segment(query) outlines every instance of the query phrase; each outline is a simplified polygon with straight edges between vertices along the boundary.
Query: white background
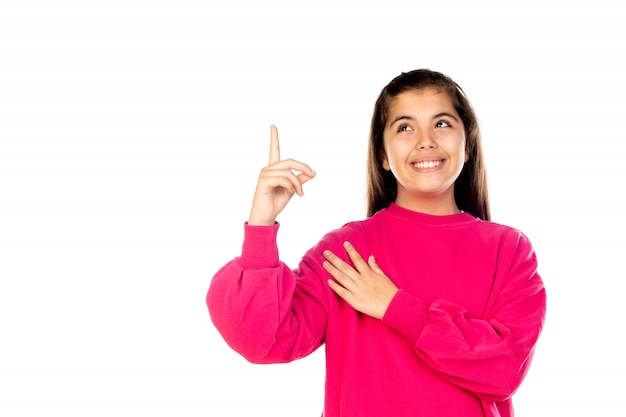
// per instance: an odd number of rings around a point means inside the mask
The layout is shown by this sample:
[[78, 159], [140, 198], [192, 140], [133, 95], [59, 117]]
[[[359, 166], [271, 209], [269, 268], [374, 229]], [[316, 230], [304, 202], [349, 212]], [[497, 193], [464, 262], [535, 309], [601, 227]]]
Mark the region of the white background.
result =
[[530, 373], [515, 398], [517, 416], [625, 415], [623, 375], [626, 370], [624, 331], [624, 148], [625, 46], [624, 14], [617, 1], [378, 1], [307, 1], [79, 0], [55, 1], [3, 0], [0, 4], [0, 416], [320, 416], [322, 405], [324, 373], [323, 350], [297, 362], [281, 365], [251, 365], [227, 347], [211, 323], [204, 300], [213, 273], [239, 253], [243, 229], [258, 171], [267, 161], [270, 123], [279, 127], [283, 156], [307, 161], [319, 174], [281, 216], [280, 248], [283, 260], [295, 268], [300, 256], [326, 232], [364, 216], [365, 154], [371, 110], [381, 87], [402, 71], [425, 67], [447, 73], [462, 86], [475, 106], [483, 133], [494, 220], [522, 229], [534, 243], [549, 296], [547, 321]]

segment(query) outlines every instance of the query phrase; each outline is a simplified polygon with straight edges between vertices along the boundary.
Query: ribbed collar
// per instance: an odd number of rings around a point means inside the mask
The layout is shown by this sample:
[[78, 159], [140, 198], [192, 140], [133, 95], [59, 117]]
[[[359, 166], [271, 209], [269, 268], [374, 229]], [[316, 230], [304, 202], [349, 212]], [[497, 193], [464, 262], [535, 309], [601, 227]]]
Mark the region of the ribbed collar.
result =
[[413, 211], [399, 206], [395, 203], [391, 203], [388, 207], [380, 211], [381, 214], [385, 213], [392, 216], [399, 218], [406, 221], [415, 222], [435, 226], [457, 226], [474, 223], [480, 221], [480, 219], [474, 217], [470, 214], [465, 212], [449, 215], [434, 215]]

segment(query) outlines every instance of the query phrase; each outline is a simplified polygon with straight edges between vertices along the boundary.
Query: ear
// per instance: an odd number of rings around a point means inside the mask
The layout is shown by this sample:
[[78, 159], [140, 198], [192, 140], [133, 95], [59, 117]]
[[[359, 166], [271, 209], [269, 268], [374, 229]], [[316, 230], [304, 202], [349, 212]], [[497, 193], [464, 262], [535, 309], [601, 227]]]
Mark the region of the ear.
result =
[[390, 171], [390, 166], [385, 152], [383, 151], [385, 150], [381, 150], [380, 156], [381, 164], [384, 170], [389, 171]]

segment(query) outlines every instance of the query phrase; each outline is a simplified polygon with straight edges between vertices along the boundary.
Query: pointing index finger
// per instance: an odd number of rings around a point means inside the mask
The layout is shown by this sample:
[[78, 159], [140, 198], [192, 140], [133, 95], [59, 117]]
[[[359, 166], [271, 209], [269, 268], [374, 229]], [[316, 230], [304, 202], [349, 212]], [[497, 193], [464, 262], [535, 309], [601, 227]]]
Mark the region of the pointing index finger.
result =
[[269, 164], [271, 165], [275, 163], [280, 161], [280, 149], [277, 129], [275, 125], [271, 125], [271, 140], [270, 147]]

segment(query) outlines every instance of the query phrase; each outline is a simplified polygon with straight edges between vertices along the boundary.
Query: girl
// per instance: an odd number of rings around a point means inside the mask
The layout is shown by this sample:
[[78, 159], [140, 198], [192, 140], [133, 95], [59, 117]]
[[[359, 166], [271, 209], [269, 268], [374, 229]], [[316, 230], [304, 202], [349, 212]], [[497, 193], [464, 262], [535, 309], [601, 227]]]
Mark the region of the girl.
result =
[[459, 86], [447, 76], [430, 70], [415, 70], [396, 77], [383, 89], [374, 107], [369, 142], [368, 171], [368, 219], [349, 223], [327, 235], [304, 255], [298, 269], [292, 270], [279, 260], [276, 238], [279, 225], [275, 219], [294, 194], [303, 195], [303, 184], [315, 177], [315, 172], [303, 162], [280, 159], [277, 130], [272, 126], [269, 165], [261, 170], [244, 236], [242, 254], [228, 263], [215, 274], [206, 297], [212, 321], [230, 346], [253, 363], [287, 362], [303, 357], [325, 345], [327, 367], [324, 417], [513, 416], [512, 397], [529, 369], [534, 348], [543, 327], [546, 304], [545, 291], [530, 242], [522, 232], [490, 221], [487, 186], [478, 125], [473, 109]]

